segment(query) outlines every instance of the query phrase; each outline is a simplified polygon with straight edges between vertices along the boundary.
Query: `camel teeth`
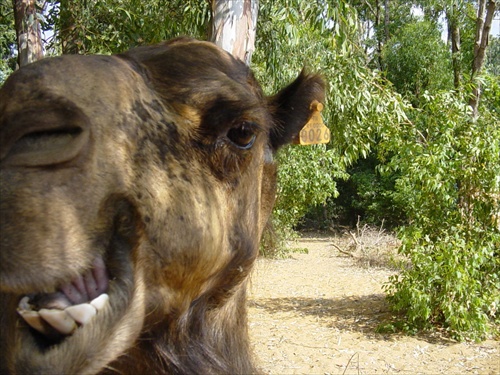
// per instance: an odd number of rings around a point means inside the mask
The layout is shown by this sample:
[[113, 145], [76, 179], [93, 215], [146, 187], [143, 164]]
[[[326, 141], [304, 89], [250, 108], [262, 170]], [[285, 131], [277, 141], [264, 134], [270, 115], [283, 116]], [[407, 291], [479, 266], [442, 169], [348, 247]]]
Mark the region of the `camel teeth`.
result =
[[63, 310], [53, 309], [42, 309], [35, 312], [30, 304], [30, 299], [27, 295], [21, 299], [18, 305], [18, 312], [25, 322], [31, 327], [42, 334], [49, 335], [54, 335], [54, 330], [63, 335], [68, 335], [74, 332], [78, 325], [83, 325], [89, 322], [98, 312], [103, 310], [108, 302], [109, 297], [105, 292], [94, 299], [89, 303], [85, 303], [77, 305], [69, 306]]
[[109, 299], [109, 296], [105, 293], [102, 294], [94, 299], [89, 303], [93, 306], [94, 306], [97, 311], [101, 311], [106, 305]]
[[30, 299], [28, 296], [24, 296], [20, 301], [18, 305], [18, 310], [21, 311], [31, 311], [32, 309], [29, 303]]
[[68, 314], [75, 321], [83, 325], [87, 323], [92, 317], [96, 315], [97, 311], [95, 307], [88, 303], [83, 303], [85, 304], [81, 304], [68, 307], [63, 311]]
[[34, 311], [18, 310], [18, 312], [28, 325], [37, 331], [44, 334], [48, 334], [50, 333], [47, 329], [47, 327], [38, 312]]
[[38, 314], [51, 326], [56, 330], [62, 334], [68, 335], [74, 331], [77, 327], [74, 319], [64, 311], [59, 310], [45, 309], [41, 309]]

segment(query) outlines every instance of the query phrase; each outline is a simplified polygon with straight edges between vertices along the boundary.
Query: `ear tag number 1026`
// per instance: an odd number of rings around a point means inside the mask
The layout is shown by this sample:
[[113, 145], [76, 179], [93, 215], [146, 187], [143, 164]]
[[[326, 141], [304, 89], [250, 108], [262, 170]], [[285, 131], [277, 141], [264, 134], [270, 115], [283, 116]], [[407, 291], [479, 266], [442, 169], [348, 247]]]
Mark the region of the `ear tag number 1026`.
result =
[[309, 120], [299, 133], [298, 142], [295, 142], [302, 145], [325, 144], [329, 142], [331, 137], [330, 129], [324, 124], [320, 111], [321, 112], [323, 108], [322, 104], [315, 100], [311, 104], [311, 109], [313, 110], [313, 114]]

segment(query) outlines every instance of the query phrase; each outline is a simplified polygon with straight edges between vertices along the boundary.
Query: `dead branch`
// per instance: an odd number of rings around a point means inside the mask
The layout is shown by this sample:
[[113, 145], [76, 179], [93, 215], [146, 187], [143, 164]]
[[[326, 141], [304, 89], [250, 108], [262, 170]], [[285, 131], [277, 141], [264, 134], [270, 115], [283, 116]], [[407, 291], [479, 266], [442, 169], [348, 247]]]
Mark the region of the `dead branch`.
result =
[[347, 255], [351, 257], [356, 257], [353, 254], [340, 248], [340, 247], [333, 243], [331, 245], [336, 249], [343, 254]]

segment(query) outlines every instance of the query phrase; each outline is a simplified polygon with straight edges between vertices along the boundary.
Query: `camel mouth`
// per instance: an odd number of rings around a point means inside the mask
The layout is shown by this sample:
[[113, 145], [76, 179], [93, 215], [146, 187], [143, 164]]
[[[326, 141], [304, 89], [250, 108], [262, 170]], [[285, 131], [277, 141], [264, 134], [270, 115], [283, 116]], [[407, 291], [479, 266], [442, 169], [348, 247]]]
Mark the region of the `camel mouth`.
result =
[[76, 277], [64, 284], [54, 288], [53, 292], [48, 293], [35, 291], [18, 297], [17, 311], [18, 319], [17, 329], [23, 352], [38, 353], [40, 360], [46, 357], [56, 356], [62, 363], [71, 362], [71, 355], [66, 358], [59, 356], [64, 352], [91, 353], [94, 346], [100, 346], [122, 323], [124, 315], [129, 314], [136, 295], [135, 268], [131, 260], [131, 245], [115, 232], [104, 256], [96, 256], [91, 264]]
[[[7, 358], [6, 366], [13, 373], [52, 374], [97, 373], [129, 349], [138, 339], [145, 322], [145, 305], [144, 268], [136, 262], [142, 241], [133, 213], [122, 209], [130, 206], [120, 206], [113, 221], [100, 232], [95, 232], [87, 245], [76, 249], [61, 248], [57, 255], [47, 259], [30, 273], [29, 283], [0, 294], [0, 302], [7, 306], [1, 311], [0, 318], [8, 328], [0, 336], [1, 358]], [[60, 265], [67, 259], [67, 268]], [[0, 373], [5, 368], [1, 364]]]
[[[40, 289], [36, 290], [36, 276], [33, 277], [30, 289], [26, 289], [15, 297], [12, 315], [17, 322], [15, 331], [23, 353], [36, 352], [42, 362], [51, 360], [42, 358], [54, 356], [64, 362], [71, 361], [68, 352], [83, 358], [88, 353], [94, 352], [96, 346], [100, 346], [109, 341], [118, 340], [125, 331], [129, 334], [130, 340], [134, 340], [143, 322], [141, 288], [142, 272], [140, 267], [136, 267], [134, 253], [138, 249], [140, 241], [132, 208], [128, 205], [119, 205], [110, 230], [96, 237], [88, 253], [92, 253], [92, 261], [71, 276], [60, 277], [66, 271], [61, 269], [53, 275], [61, 280], [50, 287], [44, 282], [40, 284]], [[69, 259], [73, 257], [81, 258], [77, 252], [61, 251], [61, 257]], [[129, 318], [134, 320], [133, 324], [129, 323]], [[66, 359], [60, 353], [65, 353]]]
[[92, 268], [75, 278], [70, 282], [58, 288], [56, 292], [50, 293], [33, 293], [23, 296], [20, 300], [16, 311], [29, 326], [46, 339], [47, 343], [56, 343], [75, 332], [78, 328], [82, 327], [107, 307], [109, 298], [108, 294], [109, 276], [104, 260], [99, 255], [92, 263]]

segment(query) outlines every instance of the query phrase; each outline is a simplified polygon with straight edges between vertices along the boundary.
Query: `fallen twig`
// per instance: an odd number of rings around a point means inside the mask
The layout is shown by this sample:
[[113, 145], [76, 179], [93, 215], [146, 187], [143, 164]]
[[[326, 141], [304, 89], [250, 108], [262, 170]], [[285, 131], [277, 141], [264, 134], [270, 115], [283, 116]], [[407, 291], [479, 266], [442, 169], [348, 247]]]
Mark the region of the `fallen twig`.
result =
[[338, 246], [332, 243], [331, 245], [337, 249], [337, 250], [343, 254], [347, 255], [351, 257], [356, 257], [353, 254], [347, 251], [343, 250]]

